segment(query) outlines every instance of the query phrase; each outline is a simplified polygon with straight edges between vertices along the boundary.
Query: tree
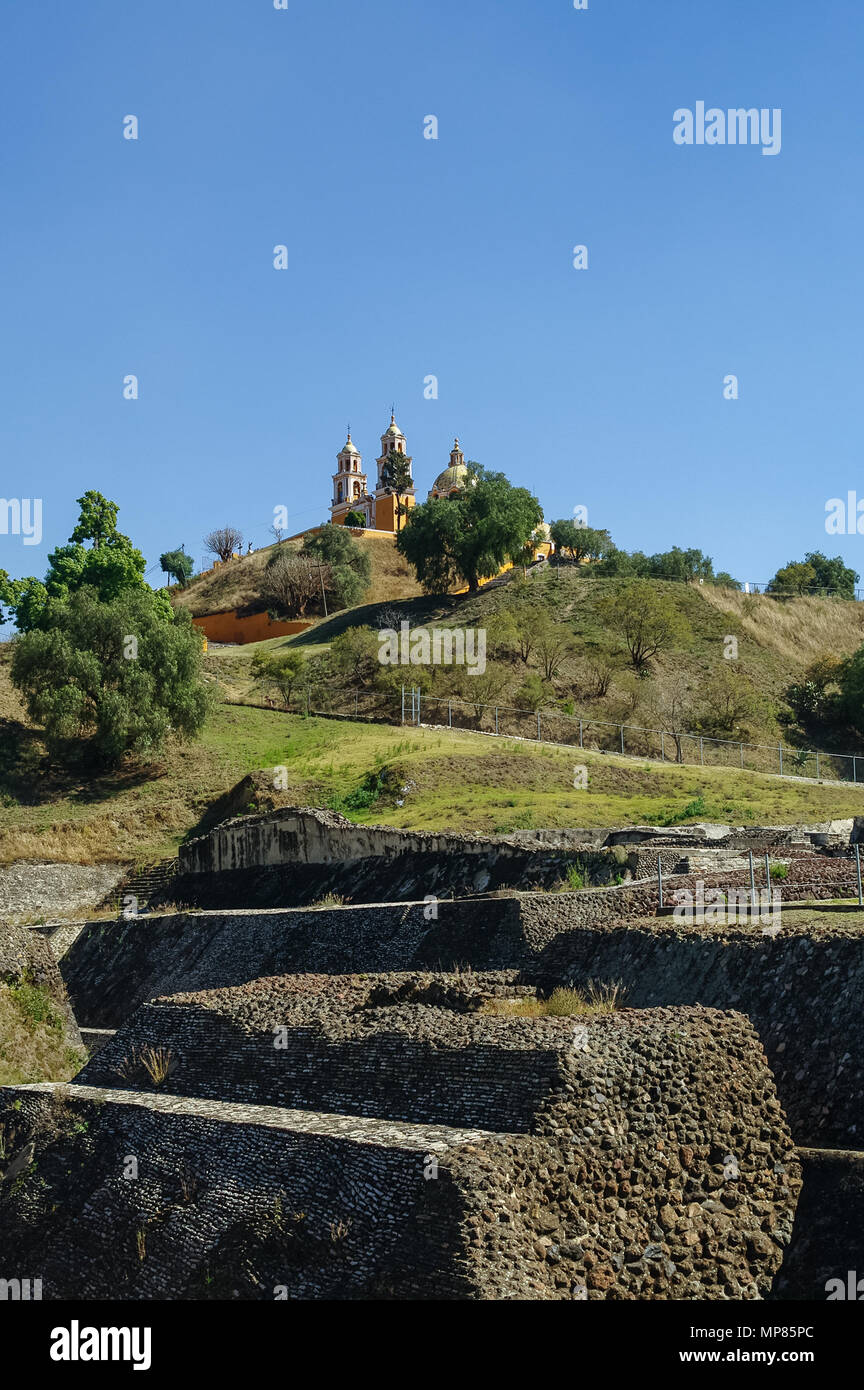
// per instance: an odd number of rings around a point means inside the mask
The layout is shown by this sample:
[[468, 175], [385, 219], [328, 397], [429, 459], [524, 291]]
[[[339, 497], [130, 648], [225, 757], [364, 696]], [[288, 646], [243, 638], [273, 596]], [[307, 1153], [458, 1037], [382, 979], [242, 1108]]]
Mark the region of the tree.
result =
[[611, 552], [614, 548], [609, 531], [578, 525], [574, 521], [567, 518], [553, 522], [550, 528], [550, 536], [559, 553], [566, 551], [574, 562], [579, 563], [584, 559], [599, 559]]
[[817, 589], [833, 595], [849, 599], [855, 599], [855, 588], [861, 576], [851, 568], [846, 566], [840, 556], [828, 559], [822, 552], [809, 552], [805, 557], [805, 562], [814, 570]]
[[691, 637], [691, 628], [670, 596], [658, 594], [650, 582], [643, 580], [629, 580], [614, 594], [600, 600], [597, 606], [601, 621], [623, 640], [634, 668], [641, 673], [647, 673], [655, 659], [670, 647], [686, 643]]
[[387, 492], [396, 495], [397, 532], [401, 529], [401, 519], [405, 509], [400, 499], [412, 490], [413, 484], [411, 469], [412, 458], [397, 450], [391, 449], [381, 469], [381, 483]]
[[348, 528], [361, 529], [365, 529], [366, 523], [365, 516], [357, 511], [351, 509], [346, 515], [344, 519], [344, 526]]
[[740, 582], [727, 572], [721, 571], [715, 575], [713, 582], [717, 587], [722, 587], [740, 592], [742, 586]]
[[160, 566], [162, 571], [172, 576], [181, 587], [185, 588], [194, 569], [194, 559], [185, 553], [182, 544], [178, 549], [160, 555]]
[[554, 698], [554, 691], [541, 677], [539, 672], [533, 671], [526, 674], [525, 679], [516, 691], [513, 697], [514, 704], [517, 709], [535, 712], [549, 705]]
[[457, 578], [466, 581], [470, 593], [477, 592], [481, 578], [497, 575], [507, 561], [519, 563], [525, 544], [542, 520], [542, 511], [537, 500], [527, 489], [513, 487], [502, 473], [488, 472], [475, 463], [469, 463], [468, 484], [458, 495], [448, 499], [433, 499], [412, 509], [405, 526], [397, 535], [396, 547], [413, 568], [419, 581], [427, 592], [445, 592]]
[[548, 613], [542, 612], [534, 619], [534, 644], [539, 665], [546, 682], [551, 682], [559, 673], [564, 662], [574, 649], [573, 635], [562, 623], [554, 621]]
[[378, 658], [379, 644], [377, 635], [370, 627], [350, 627], [332, 639], [330, 646], [330, 659], [332, 668], [337, 678], [350, 684], [365, 684], [373, 678], [381, 668]]
[[270, 557], [263, 573], [262, 594], [268, 606], [278, 616], [288, 618], [303, 617], [311, 606], [321, 598], [322, 586], [329, 582], [329, 570], [323, 571], [300, 553], [286, 547], [280, 547]]
[[78, 522], [70, 538], [71, 542], [79, 544], [90, 539], [95, 547], [117, 534], [118, 505], [110, 501], [97, 491], [89, 490], [76, 501], [80, 509]]
[[356, 541], [344, 526], [328, 524], [307, 539], [302, 553], [314, 562], [326, 565], [329, 570], [328, 587], [338, 605], [342, 607], [350, 607], [360, 602], [371, 581], [371, 559], [367, 548]]
[[[143, 578], [146, 566], [144, 557], [128, 538], [116, 529], [117, 506], [92, 490], [79, 499], [80, 511], [78, 522], [68, 543], [50, 553], [44, 582], [31, 577], [14, 580], [0, 573], [0, 603], [5, 603], [19, 630], [25, 633], [41, 626], [49, 599], [65, 601], [84, 587], [93, 589], [102, 601], [109, 602], [128, 589], [138, 588], [150, 592]], [[92, 542], [88, 548], [84, 543], [85, 539]]]
[[699, 549], [684, 550], [676, 546], [666, 552], [660, 552], [648, 558], [648, 575], [653, 578], [682, 582], [692, 582], [698, 580], [713, 582], [713, 561]]
[[293, 650], [281, 653], [256, 652], [252, 662], [252, 673], [257, 683], [266, 689], [271, 688], [277, 691], [286, 707], [290, 704], [293, 693], [299, 682], [305, 662], [304, 655], [299, 651]]
[[694, 703], [693, 729], [701, 734], [724, 739], [748, 739], [764, 710], [764, 702], [749, 677], [736, 662], [723, 660], [704, 675], [697, 690]]
[[201, 730], [208, 710], [208, 692], [200, 677], [201, 639], [187, 612], [173, 609], [166, 597], [147, 588], [130, 589], [105, 602], [93, 588], [84, 587], [64, 599], [48, 598], [39, 626], [15, 639], [10, 676], [22, 694], [29, 717], [43, 729], [48, 752], [60, 761], [75, 762], [82, 758], [103, 767], [117, 766], [128, 754], [152, 754], [160, 749], [169, 733], [191, 738]]
[[220, 561], [224, 562], [230, 560], [236, 551], [238, 553], [243, 543], [243, 534], [238, 528], [228, 525], [212, 531], [204, 537], [203, 543], [207, 551], [217, 556]]
[[843, 664], [839, 677], [838, 711], [858, 736], [864, 735], [864, 646], [862, 646]]
[[778, 570], [766, 589], [770, 593], [792, 595], [802, 595], [813, 591], [816, 585], [816, 570], [807, 562], [791, 562]]

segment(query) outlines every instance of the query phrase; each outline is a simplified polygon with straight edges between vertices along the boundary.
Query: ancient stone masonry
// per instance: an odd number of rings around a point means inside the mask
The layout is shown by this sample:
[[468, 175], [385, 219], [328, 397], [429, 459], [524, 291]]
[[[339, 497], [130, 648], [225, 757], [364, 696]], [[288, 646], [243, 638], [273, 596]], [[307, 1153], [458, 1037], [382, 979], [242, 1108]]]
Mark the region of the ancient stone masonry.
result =
[[80, 1049], [82, 1044], [77, 1024], [57, 962], [48, 942], [39, 934], [22, 927], [0, 922], [0, 982], [10, 985], [29, 983], [45, 990], [59, 1007], [65, 1021], [65, 1041], [69, 1047]]
[[[17, 1140], [37, 1143], [39, 1181], [26, 1181], [0, 1205], [0, 1244], [20, 1261], [39, 1259], [47, 1296], [199, 1297], [229, 1288], [248, 1298], [271, 1298], [283, 1287], [289, 1297], [650, 1298], [757, 1298], [767, 1294], [790, 1237], [800, 1178], [792, 1144], [757, 1037], [743, 1016], [693, 1009], [630, 1012], [589, 1019], [575, 1040], [573, 1019], [486, 1017], [476, 1011], [483, 998], [513, 991], [512, 979], [486, 977], [461, 990], [451, 978], [421, 976], [369, 980], [295, 977], [149, 1005], [91, 1062], [72, 1087], [13, 1088], [4, 1095], [28, 1124]], [[178, 1058], [167, 1084], [143, 1086], [133, 1062], [150, 1040]], [[142, 1154], [138, 1182], [123, 1181], [123, 1155]], [[126, 1081], [100, 1088], [126, 1057]], [[272, 1030], [283, 1025], [291, 1042], [279, 1055]], [[224, 1072], [228, 1099], [209, 1099]]]
[[[834, 908], [813, 922], [799, 911], [767, 933], [755, 918], [724, 926], [673, 917], [669, 904], [676, 889], [747, 886], [750, 848], [785, 868], [774, 888], [784, 902], [851, 895], [858, 821], [824, 826], [531, 832], [500, 838], [431, 836], [353, 825], [331, 814], [291, 810], [230, 821], [186, 847], [169, 891], [194, 907], [60, 929], [0, 928], [0, 976], [42, 980], [60, 998], [65, 984], [91, 1053], [76, 1081], [0, 1090], [0, 1142], [9, 1179], [0, 1178], [0, 1262], [41, 1269], [46, 1297], [197, 1298], [686, 1299], [825, 1298], [825, 1283], [864, 1266], [864, 1051], [862, 933], [855, 915]], [[562, 1015], [542, 1002], [561, 986], [590, 992], [591, 982], [618, 986], [615, 1008]], [[322, 888], [342, 884], [352, 905], [310, 905]], [[592, 887], [560, 892], [572, 866]], [[655, 875], [658, 854], [667, 877], [662, 910]]]

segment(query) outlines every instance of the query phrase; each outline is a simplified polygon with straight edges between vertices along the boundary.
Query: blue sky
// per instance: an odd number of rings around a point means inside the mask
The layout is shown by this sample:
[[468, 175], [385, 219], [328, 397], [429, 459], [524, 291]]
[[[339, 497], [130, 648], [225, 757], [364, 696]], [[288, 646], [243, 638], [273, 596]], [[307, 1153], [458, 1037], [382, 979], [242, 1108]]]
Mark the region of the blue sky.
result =
[[[741, 579], [762, 580], [810, 548], [841, 554], [864, 574], [863, 537], [825, 536], [825, 500], [863, 486], [858, 400], [862, 380], [860, 78], [864, 7], [841, 0], [590, 0], [587, 12], [564, 0], [314, 0], [290, 0], [284, 12], [267, 0], [90, 0], [81, 6], [31, 2], [3, 13], [0, 100], [2, 338], [0, 368], [0, 496], [43, 498], [43, 545], [0, 534], [0, 568], [42, 575], [48, 550], [69, 537], [82, 491], [95, 487], [120, 503], [120, 522], [153, 563], [181, 542], [199, 561], [204, 532], [230, 521], [264, 545], [275, 506], [286, 505], [296, 531], [327, 518], [331, 473], [349, 421], [370, 472], [394, 400], [423, 497], [458, 434], [467, 455], [535, 490], [550, 520], [582, 506], [627, 549], [697, 545]], [[710, 106], [782, 108], [782, 150], [675, 145], [672, 112], [703, 100]], [[573, 270], [573, 245], [589, 246], [589, 270]], [[123, 378], [138, 375], [140, 399], [123, 400]], [[126, 114], [140, 119], [138, 142], [122, 138]], [[288, 246], [288, 270], [273, 270], [274, 245]], [[740, 399], [724, 400], [723, 380], [738, 375]], [[439, 140], [422, 138], [426, 115], [438, 116]], [[426, 375], [438, 376], [439, 399], [423, 399]]]

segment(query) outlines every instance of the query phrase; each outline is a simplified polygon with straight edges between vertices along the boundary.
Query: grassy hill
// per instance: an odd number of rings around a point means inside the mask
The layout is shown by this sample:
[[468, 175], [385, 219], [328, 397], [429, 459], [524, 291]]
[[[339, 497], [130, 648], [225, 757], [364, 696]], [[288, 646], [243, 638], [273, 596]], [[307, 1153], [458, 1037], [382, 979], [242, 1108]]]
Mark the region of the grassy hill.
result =
[[[723, 653], [728, 636], [738, 639], [738, 658], [734, 666], [758, 697], [758, 708], [749, 716], [746, 728], [726, 735], [764, 744], [790, 740], [780, 717], [785, 706], [784, 691], [816, 659], [824, 655], [849, 656], [864, 642], [864, 603], [816, 598], [779, 599], [706, 586], [650, 581], [655, 592], [670, 599], [689, 625], [690, 635], [662, 656], [648, 680], [639, 679], [629, 666], [619, 639], [609, 631], [600, 612], [601, 600], [618, 589], [622, 581], [589, 579], [570, 567], [536, 572], [523, 585], [535, 612], [548, 614], [572, 636], [574, 648], [547, 689], [544, 705], [563, 708], [592, 719], [655, 727], [671, 685], [682, 679], [696, 707], [699, 694], [726, 666]], [[331, 642], [352, 627], [367, 627], [374, 632], [397, 612], [413, 626], [458, 626], [494, 629], [495, 616], [511, 601], [522, 576], [520, 571], [507, 581], [488, 586], [477, 595], [436, 598], [406, 596], [394, 604], [367, 603], [321, 622], [300, 637], [211, 652], [207, 667], [231, 698], [247, 698], [254, 693], [249, 666], [257, 646], [266, 645], [275, 650], [298, 649], [313, 657], [326, 651]], [[536, 654], [526, 664], [518, 660], [489, 661], [499, 677], [487, 701], [512, 706], [526, 677], [540, 669]], [[454, 669], [436, 668], [433, 690], [456, 696], [461, 692]], [[607, 690], [598, 694], [597, 669], [612, 668]], [[859, 751], [848, 737], [838, 751]], [[460, 686], [462, 695], [469, 695], [470, 678]]]
[[[0, 863], [20, 859], [90, 862], [117, 860], [143, 862], [174, 853], [181, 840], [211, 824], [215, 804], [250, 771], [286, 767], [289, 786], [283, 793], [266, 796], [267, 804], [296, 803], [335, 807], [356, 819], [410, 828], [504, 831], [522, 827], [682, 822], [694, 817], [739, 823], [810, 822], [858, 814], [864, 810], [863, 788], [840, 784], [816, 784], [718, 768], [665, 765], [456, 731], [452, 732], [293, 716], [280, 711], [220, 704], [199, 742], [171, 747], [155, 764], [130, 764], [111, 774], [83, 778], [48, 766], [37, 730], [30, 727], [8, 678], [9, 646], [0, 647]], [[568, 695], [594, 719], [625, 713], [629, 723], [640, 723], [640, 692], [683, 670], [695, 684], [715, 667], [725, 635], [739, 636], [740, 658], [770, 708], [777, 704], [788, 681], [825, 650], [850, 654], [864, 639], [863, 605], [816, 599], [775, 600], [698, 587], [657, 583], [686, 614], [693, 636], [669, 654], [649, 682], [633, 681], [598, 613], [598, 600], [616, 581], [593, 581], [565, 570], [558, 579], [538, 574], [531, 582], [537, 605], [553, 613], [574, 635], [574, 652], [554, 687], [559, 703]], [[297, 648], [311, 657], [326, 655], [329, 643], [352, 626], [377, 627], [383, 615], [380, 602], [342, 613], [298, 638], [210, 651], [205, 661], [208, 676], [231, 698], [255, 695], [250, 665], [255, 650]], [[484, 626], [513, 592], [505, 582], [468, 598], [399, 597], [398, 611], [412, 622]], [[585, 662], [597, 653], [619, 663], [607, 695], [593, 699], [583, 685]], [[590, 770], [587, 790], [573, 789], [574, 756]], [[510, 691], [526, 672], [521, 662], [509, 663]]]
[[[573, 751], [460, 731], [448, 732], [300, 717], [253, 708], [220, 706], [199, 742], [174, 748], [154, 766], [134, 766], [84, 782], [58, 774], [36, 778], [11, 793], [9, 771], [0, 774], [0, 863], [26, 859], [62, 862], [150, 861], [173, 854], [183, 839], [208, 827], [214, 804], [251, 770], [286, 768], [287, 788], [254, 805], [303, 804], [335, 807], [355, 820], [407, 828], [500, 831], [532, 827], [681, 822], [696, 818], [738, 823], [812, 822], [864, 813], [864, 789], [841, 784], [823, 785], [714, 768], [664, 766], [600, 754], [579, 755], [590, 771], [587, 790], [573, 790]], [[265, 789], [272, 780], [272, 772], [259, 781]]]
[[[189, 609], [193, 616], [228, 611], [236, 607], [248, 607], [252, 610], [264, 607], [261, 595], [263, 572], [269, 559], [279, 547], [274, 544], [240, 557], [193, 579], [185, 590], [172, 588], [172, 598], [177, 605]], [[408, 565], [395, 550], [392, 537], [378, 534], [354, 532], [353, 536], [370, 554], [372, 569], [372, 582], [366, 597], [367, 602], [376, 603], [400, 597], [415, 597], [421, 592]], [[297, 537], [279, 543], [284, 547], [299, 551], [304, 538]]]

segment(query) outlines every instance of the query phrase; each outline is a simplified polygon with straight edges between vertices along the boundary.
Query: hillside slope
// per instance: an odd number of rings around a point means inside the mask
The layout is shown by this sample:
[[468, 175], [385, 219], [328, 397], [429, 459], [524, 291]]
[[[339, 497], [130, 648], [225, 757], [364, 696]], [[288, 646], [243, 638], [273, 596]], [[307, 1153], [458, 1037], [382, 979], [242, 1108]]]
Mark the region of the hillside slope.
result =
[[[261, 595], [263, 572], [270, 558], [279, 547], [274, 544], [242, 556], [193, 579], [186, 590], [172, 588], [172, 600], [177, 605], [188, 609], [194, 616], [227, 611], [237, 607], [249, 607], [251, 611], [262, 609], [265, 605]], [[355, 532], [354, 539], [369, 552], [372, 568], [371, 585], [364, 600], [370, 604], [404, 597], [415, 597], [421, 592], [408, 565], [396, 551], [392, 536]], [[302, 536], [282, 541], [280, 545], [298, 551], [302, 545]]]

